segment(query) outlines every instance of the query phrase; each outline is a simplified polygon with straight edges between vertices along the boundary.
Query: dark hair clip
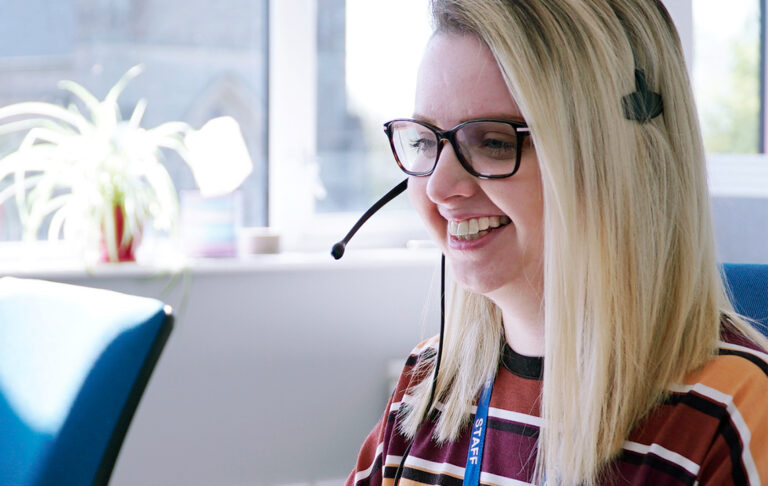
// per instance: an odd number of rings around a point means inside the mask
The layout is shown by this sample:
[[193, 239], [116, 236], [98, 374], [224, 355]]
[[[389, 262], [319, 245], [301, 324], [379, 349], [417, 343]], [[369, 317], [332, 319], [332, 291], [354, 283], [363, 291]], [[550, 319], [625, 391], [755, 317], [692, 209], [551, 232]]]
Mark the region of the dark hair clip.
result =
[[636, 91], [623, 97], [622, 100], [625, 118], [644, 123], [660, 115], [663, 111], [663, 102], [660, 94], [648, 90], [644, 72], [640, 69], [635, 68]]

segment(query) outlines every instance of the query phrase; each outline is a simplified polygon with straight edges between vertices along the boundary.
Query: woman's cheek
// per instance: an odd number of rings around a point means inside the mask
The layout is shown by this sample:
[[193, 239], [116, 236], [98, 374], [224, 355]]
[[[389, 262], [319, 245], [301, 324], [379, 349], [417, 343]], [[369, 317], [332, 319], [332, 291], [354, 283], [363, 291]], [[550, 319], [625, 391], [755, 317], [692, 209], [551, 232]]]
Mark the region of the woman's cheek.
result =
[[436, 205], [428, 198], [426, 189], [428, 177], [411, 177], [409, 180], [407, 193], [412, 206], [414, 207], [433, 238], [438, 244], [445, 234], [445, 221], [439, 213]]

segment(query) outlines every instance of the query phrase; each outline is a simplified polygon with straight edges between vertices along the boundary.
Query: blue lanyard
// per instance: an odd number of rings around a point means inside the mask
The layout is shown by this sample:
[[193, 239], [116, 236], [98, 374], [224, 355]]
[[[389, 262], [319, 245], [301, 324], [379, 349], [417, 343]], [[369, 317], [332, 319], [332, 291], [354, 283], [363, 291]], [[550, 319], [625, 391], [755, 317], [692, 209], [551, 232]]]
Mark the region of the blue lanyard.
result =
[[489, 381], [484, 387], [479, 401], [478, 402], [471, 435], [469, 440], [469, 444], [463, 486], [476, 486], [480, 484], [480, 477], [483, 451], [487, 421], [488, 412], [493, 385], [493, 381]]

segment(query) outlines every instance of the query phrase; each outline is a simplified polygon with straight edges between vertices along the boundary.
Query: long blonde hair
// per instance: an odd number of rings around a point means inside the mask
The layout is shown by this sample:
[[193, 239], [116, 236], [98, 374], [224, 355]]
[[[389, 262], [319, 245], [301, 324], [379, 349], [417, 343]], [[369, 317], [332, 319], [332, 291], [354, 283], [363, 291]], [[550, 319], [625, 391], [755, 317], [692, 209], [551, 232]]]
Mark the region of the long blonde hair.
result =
[[[716, 260], [707, 186], [703, 145], [680, 42], [669, 15], [658, 0], [432, 0], [435, 31], [474, 35], [489, 47], [531, 130], [540, 166], [544, 199], [544, 273], [545, 359], [542, 395], [542, 419], [535, 479], [563, 485], [596, 484], [607, 463], [619, 453], [632, 428], [663, 399], [668, 387], [715, 356], [724, 316], [739, 331], [765, 346], [766, 341], [735, 313], [726, 296]], [[492, 378], [500, 360], [501, 313], [489, 299], [456, 288], [449, 315], [436, 394], [441, 412], [435, 435], [439, 441], [455, 439], [469, 418], [472, 404], [484, 382]], [[622, 109], [621, 98], [635, 90], [635, 67], [643, 69], [650, 89], [663, 95], [664, 114], [644, 123], [626, 119]], [[413, 437], [427, 406], [429, 379], [411, 390], [401, 430]], [[427, 360], [420, 371], [429, 370], [435, 363]]]

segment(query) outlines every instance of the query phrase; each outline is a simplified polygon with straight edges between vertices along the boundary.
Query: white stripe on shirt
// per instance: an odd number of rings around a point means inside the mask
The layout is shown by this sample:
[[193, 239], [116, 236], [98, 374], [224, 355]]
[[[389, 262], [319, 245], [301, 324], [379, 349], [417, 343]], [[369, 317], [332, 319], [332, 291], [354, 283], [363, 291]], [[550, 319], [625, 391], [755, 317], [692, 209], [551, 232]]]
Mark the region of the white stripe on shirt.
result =
[[383, 451], [383, 442], [380, 442], [377, 447], [372, 461], [370, 465], [364, 470], [360, 471], [355, 474], [354, 481], [355, 484], [360, 481], [368, 477], [371, 473], [374, 465], [376, 461], [381, 455]]
[[700, 465], [683, 456], [656, 443], [646, 445], [631, 441], [626, 441], [622, 447], [626, 450], [636, 452], [645, 455], [652, 454], [677, 465], [683, 468], [695, 477], [699, 474]]

